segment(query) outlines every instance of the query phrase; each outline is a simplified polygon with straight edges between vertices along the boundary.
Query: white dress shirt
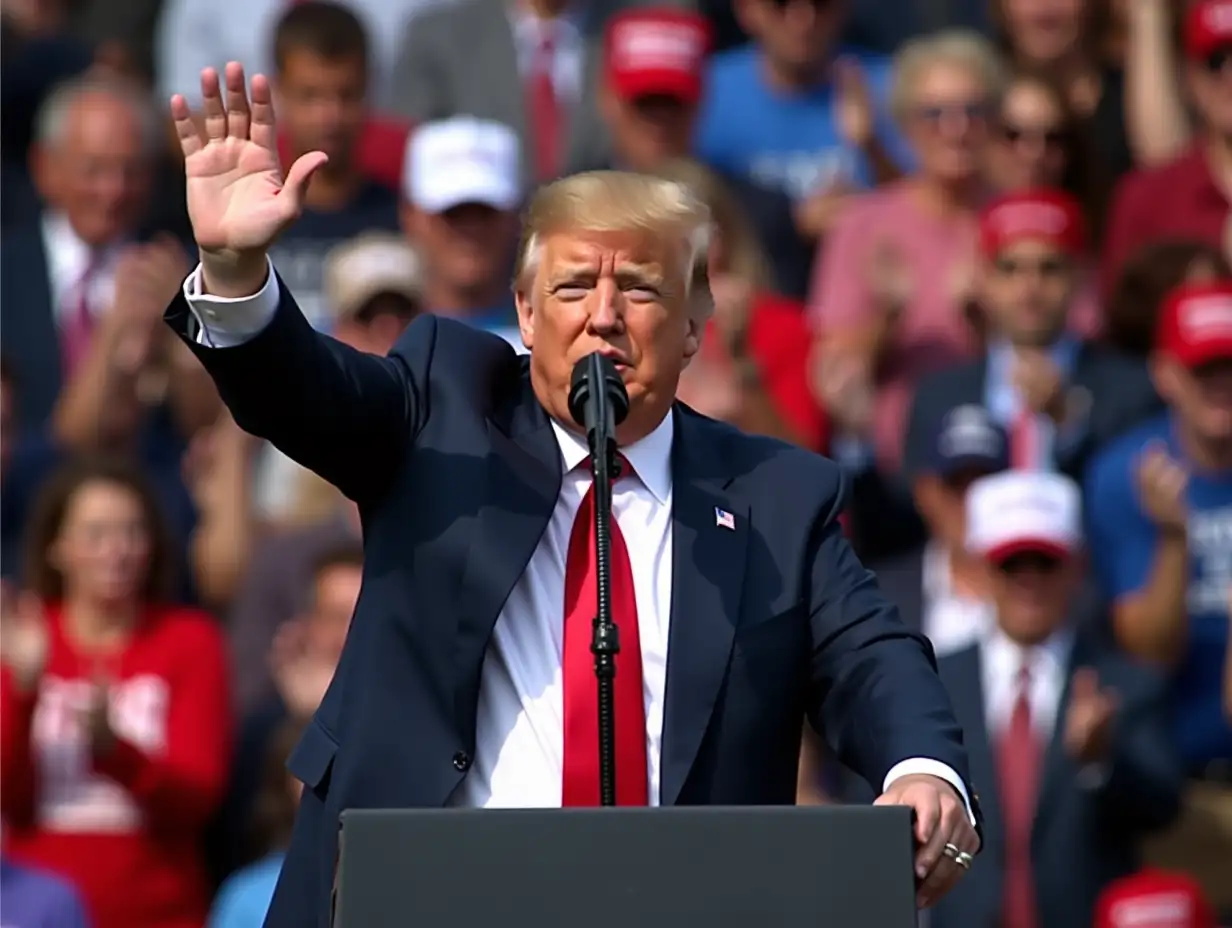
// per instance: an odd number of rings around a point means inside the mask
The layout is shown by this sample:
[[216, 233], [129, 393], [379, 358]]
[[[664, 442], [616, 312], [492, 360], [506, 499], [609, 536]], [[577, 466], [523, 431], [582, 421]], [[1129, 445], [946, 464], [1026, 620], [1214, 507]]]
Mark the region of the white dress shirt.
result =
[[[477, 714], [477, 742], [473, 766], [452, 799], [455, 805], [470, 807], [553, 807], [561, 805], [563, 745], [562, 655], [566, 553], [575, 515], [592, 480], [585, 469], [573, 469], [588, 455], [583, 442], [553, 422], [561, 453], [564, 478], [550, 523], [498, 617], [482, 668]], [[653, 433], [622, 449], [636, 475], [619, 480], [613, 489], [613, 511], [629, 550], [634, 582], [642, 656], [650, 803], [658, 804], [671, 601], [672, 552], [672, 477], [670, 465], [673, 425], [670, 415]], [[200, 326], [197, 343], [220, 348], [241, 344], [261, 331], [277, 311], [280, 290], [272, 269], [262, 290], [254, 296], [230, 300], [202, 293], [200, 266], [184, 281], [184, 295]], [[971, 812], [966, 788], [954, 770], [934, 758], [908, 758], [895, 765], [884, 779], [883, 790], [900, 776], [926, 773], [944, 779], [957, 789]]]
[[516, 7], [510, 10], [510, 22], [513, 34], [519, 72], [524, 82], [532, 75], [537, 64], [545, 29], [549, 29], [552, 42], [551, 76], [553, 88], [559, 101], [570, 106], [577, 102], [582, 94], [584, 80], [586, 47], [584, 38], [574, 16], [567, 12], [547, 23], [521, 7]]
[[1067, 671], [1074, 635], [1070, 629], [1059, 630], [1041, 644], [1033, 647], [1024, 647], [1014, 642], [994, 625], [983, 638], [981, 661], [982, 682], [988, 731], [996, 737], [1008, 727], [1018, 694], [1018, 674], [1025, 661], [1030, 669], [1028, 702], [1032, 724], [1043, 743], [1047, 744], [1051, 739], [1057, 720], [1058, 711], [1067, 680]]
[[928, 543], [923, 552], [922, 573], [922, 631], [932, 644], [938, 657], [958, 651], [978, 642], [995, 623], [995, 610], [988, 601], [958, 594], [954, 588], [949, 556], [943, 545], [934, 541]]
[[[117, 244], [97, 252], [77, 235], [67, 218], [58, 213], [45, 213], [40, 222], [43, 248], [46, 257], [52, 306], [58, 327], [71, 321], [81, 296], [81, 286], [88, 285], [87, 302], [91, 315], [97, 319], [111, 308], [115, 294], [115, 273], [123, 245]], [[86, 277], [93, 260], [95, 265], [87, 282]]]

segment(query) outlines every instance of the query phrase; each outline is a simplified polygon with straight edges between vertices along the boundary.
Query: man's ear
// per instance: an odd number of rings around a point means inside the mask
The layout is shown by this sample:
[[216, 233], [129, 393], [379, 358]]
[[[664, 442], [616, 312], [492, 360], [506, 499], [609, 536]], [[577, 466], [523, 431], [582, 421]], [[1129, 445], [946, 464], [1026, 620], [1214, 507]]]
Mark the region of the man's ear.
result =
[[683, 355], [686, 364], [699, 351], [705, 324], [704, 321], [690, 314], [686, 323], [686, 332], [683, 349]]
[[535, 313], [531, 296], [520, 282], [515, 284], [514, 295], [519, 331], [525, 348], [529, 350], [533, 349]]

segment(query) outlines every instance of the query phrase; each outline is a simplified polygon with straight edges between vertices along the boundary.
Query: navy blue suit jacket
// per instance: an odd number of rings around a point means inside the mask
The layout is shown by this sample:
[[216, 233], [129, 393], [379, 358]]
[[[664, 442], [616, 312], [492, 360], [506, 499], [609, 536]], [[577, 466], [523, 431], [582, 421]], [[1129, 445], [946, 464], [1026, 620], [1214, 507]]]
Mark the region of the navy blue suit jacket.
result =
[[[1103, 779], [1084, 783], [1078, 764], [1067, 753], [1062, 742], [1063, 722], [1069, 703], [1068, 685], [1061, 696], [1052, 740], [1047, 748], [1032, 838], [1032, 855], [1041, 924], [1053, 928], [1091, 928], [1097, 894], [1110, 882], [1139, 868], [1138, 847], [1144, 835], [1167, 824], [1178, 813], [1184, 778], [1180, 759], [1170, 734], [1162, 679], [1132, 662], [1088, 630], [1078, 635], [1070, 659], [1070, 673], [1082, 666], [1095, 669], [1102, 685], [1117, 692], [1120, 706]], [[954, 703], [970, 750], [972, 776], [985, 801], [984, 852], [963, 880], [931, 910], [930, 928], [989, 928], [1001, 924], [1004, 850], [997, 769], [985, 718], [980, 649], [976, 646], [939, 658], [940, 673]]]
[[[357, 501], [362, 516], [366, 558], [361, 596], [335, 679], [288, 766], [307, 786], [267, 925], [288, 928], [325, 924], [330, 906], [340, 813], [347, 808], [442, 807], [462, 782], [474, 753], [481, 664], [498, 614], [548, 526], [562, 480], [560, 451], [548, 417], [531, 390], [527, 364], [501, 338], [428, 315], [414, 322], [386, 359], [360, 353], [312, 330], [284, 289], [276, 316], [258, 336], [239, 347], [210, 349], [191, 342], [197, 324], [181, 295], [168, 311], [168, 322], [192, 344], [241, 428], [267, 439]], [[926, 641], [908, 631], [846, 543], [837, 519], [845, 498], [839, 467], [819, 456], [772, 440], [751, 437], [676, 405], [673, 452], [673, 574], [661, 783], [662, 804], [793, 804], [801, 730], [806, 714], [848, 765], [878, 787], [893, 765], [910, 757], [935, 757], [968, 779], [961, 734]], [[735, 530], [716, 526], [716, 507], [735, 515]]]

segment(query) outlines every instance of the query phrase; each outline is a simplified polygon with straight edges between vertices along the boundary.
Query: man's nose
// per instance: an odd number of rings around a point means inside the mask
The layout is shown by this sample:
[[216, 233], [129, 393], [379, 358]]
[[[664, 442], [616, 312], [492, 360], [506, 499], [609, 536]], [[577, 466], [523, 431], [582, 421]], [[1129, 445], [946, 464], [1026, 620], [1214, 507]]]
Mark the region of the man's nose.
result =
[[594, 306], [589, 318], [589, 327], [596, 333], [607, 333], [617, 330], [622, 322], [621, 296], [617, 288], [601, 284], [596, 290]]

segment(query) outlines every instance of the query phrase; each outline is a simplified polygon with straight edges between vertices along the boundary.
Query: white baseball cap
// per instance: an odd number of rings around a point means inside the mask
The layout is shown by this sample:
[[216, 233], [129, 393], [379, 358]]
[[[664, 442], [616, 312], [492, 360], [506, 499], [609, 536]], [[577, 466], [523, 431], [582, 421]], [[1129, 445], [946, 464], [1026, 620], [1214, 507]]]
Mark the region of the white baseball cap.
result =
[[1038, 471], [1012, 470], [981, 478], [971, 484], [966, 497], [966, 543], [968, 550], [995, 562], [1000, 562], [1016, 554], [1030, 552], [1066, 558], [1078, 552], [1083, 542], [1080, 492], [1076, 483], [1065, 475]]
[[408, 138], [403, 171], [404, 195], [411, 204], [424, 212], [436, 214], [465, 203], [479, 203], [504, 211], [516, 209], [522, 198], [520, 144], [516, 133], [505, 124], [464, 116], [422, 124]]

